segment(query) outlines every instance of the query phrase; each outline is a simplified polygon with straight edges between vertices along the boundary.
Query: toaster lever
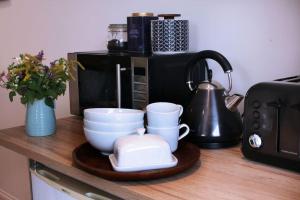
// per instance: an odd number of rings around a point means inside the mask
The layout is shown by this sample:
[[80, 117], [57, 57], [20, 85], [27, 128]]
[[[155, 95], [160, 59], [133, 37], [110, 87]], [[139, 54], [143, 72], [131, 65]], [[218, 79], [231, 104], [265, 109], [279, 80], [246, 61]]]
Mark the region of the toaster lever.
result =
[[286, 105], [286, 104], [283, 100], [279, 99], [276, 101], [272, 101], [267, 103], [267, 106], [278, 108], [285, 107]]

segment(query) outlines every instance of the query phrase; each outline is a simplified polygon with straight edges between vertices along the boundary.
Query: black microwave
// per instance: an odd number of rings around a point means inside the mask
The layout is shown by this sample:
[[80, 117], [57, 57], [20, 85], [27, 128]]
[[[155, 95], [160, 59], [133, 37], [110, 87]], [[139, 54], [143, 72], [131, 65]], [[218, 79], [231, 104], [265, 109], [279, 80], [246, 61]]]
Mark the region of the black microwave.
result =
[[[82, 111], [87, 108], [113, 108], [118, 107], [127, 108], [144, 109], [148, 103], [163, 101], [176, 103], [186, 107], [192, 98], [192, 94], [186, 86], [186, 66], [188, 62], [196, 53], [186, 53], [167, 55], [142, 55], [126, 53], [113, 53], [101, 51], [95, 52], [76, 52], [68, 54], [68, 59], [78, 61], [84, 66], [84, 70], [78, 67], [76, 68], [75, 79], [70, 81], [69, 85], [70, 99], [70, 106], [71, 114], [78, 115], [82, 115]], [[204, 67], [202, 67], [206, 62], [205, 60], [198, 63], [199, 67], [195, 67], [194, 78], [195, 83], [202, 81], [205, 77]]]

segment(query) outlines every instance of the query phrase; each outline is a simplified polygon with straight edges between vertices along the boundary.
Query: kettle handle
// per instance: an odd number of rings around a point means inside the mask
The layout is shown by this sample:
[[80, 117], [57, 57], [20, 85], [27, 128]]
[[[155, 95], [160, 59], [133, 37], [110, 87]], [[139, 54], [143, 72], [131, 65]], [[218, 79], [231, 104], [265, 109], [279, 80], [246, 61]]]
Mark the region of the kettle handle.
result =
[[[192, 71], [195, 66], [195, 64], [199, 61], [203, 59], [211, 59], [219, 63], [223, 70], [228, 76], [229, 83], [229, 87], [226, 91], [226, 93], [229, 93], [232, 87], [232, 83], [231, 72], [233, 71], [231, 66], [229, 62], [223, 55], [216, 51], [210, 50], [199, 51], [195, 56], [194, 55], [188, 63], [187, 66], [187, 82], [186, 82], [190, 90], [192, 91], [195, 89], [192, 85], [193, 81], [192, 80]], [[205, 66], [208, 73], [209, 73], [209, 70], [207, 66]]]

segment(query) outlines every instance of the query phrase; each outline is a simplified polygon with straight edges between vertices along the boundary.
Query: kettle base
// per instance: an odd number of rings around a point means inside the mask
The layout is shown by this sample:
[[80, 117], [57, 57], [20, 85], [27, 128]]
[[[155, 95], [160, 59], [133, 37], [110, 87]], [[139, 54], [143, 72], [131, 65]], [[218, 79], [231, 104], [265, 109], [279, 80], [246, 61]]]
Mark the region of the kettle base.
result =
[[236, 139], [238, 140], [234, 140], [226, 142], [211, 143], [210, 141], [210, 143], [200, 142], [190, 141], [193, 143], [197, 145], [197, 146], [201, 148], [212, 149], [226, 148], [238, 145], [240, 143], [240, 139]]

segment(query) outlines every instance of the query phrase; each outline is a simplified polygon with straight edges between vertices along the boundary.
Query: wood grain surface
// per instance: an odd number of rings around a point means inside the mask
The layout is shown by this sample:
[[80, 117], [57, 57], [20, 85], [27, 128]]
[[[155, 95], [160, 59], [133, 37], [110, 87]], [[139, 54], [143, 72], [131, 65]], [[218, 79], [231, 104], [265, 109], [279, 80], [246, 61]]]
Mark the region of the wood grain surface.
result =
[[300, 174], [290, 171], [254, 162], [244, 159], [239, 147], [215, 150], [207, 150], [201, 149], [201, 167], [199, 162], [190, 169], [180, 174], [167, 178], [149, 181], [114, 182], [108, 181], [85, 172], [75, 167], [72, 163], [72, 151], [78, 146], [86, 141], [83, 134], [82, 121], [78, 116], [58, 120], [56, 134], [45, 137], [30, 137], [25, 134], [24, 127], [17, 127], [0, 131], [0, 145], [19, 153], [29, 158], [40, 162], [53, 169], [108, 192], [112, 193], [125, 199], [215, 199], [269, 199], [300, 200]]

